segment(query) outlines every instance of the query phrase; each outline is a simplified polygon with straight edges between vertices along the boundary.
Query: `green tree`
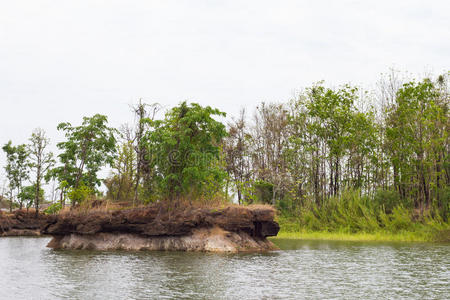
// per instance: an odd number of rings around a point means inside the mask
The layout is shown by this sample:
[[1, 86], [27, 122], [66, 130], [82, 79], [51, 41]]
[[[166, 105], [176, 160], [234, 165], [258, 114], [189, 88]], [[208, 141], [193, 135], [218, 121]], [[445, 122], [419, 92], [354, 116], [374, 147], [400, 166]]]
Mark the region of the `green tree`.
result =
[[184, 102], [167, 112], [164, 119], [155, 121], [149, 120], [150, 130], [146, 132], [145, 139], [148, 151], [155, 154], [151, 162], [157, 172], [155, 178], [162, 193], [171, 200], [179, 196], [194, 197], [204, 195], [211, 183], [221, 183], [226, 175], [224, 169], [218, 162], [220, 155], [220, 147], [222, 140], [226, 135], [225, 126], [220, 122], [215, 120], [212, 116], [225, 116], [225, 113], [207, 106], [203, 107], [196, 103], [188, 104]]
[[106, 195], [113, 200], [131, 200], [134, 196], [134, 185], [136, 178], [136, 154], [133, 146], [132, 141], [126, 141], [118, 146], [117, 155], [112, 164], [112, 172], [111, 176], [105, 179], [104, 182], [108, 190]]
[[318, 85], [312, 88], [310, 92], [311, 101], [307, 103], [308, 112], [312, 119], [310, 128], [317, 137], [324, 142], [323, 146], [326, 146], [326, 153], [328, 162], [329, 174], [329, 186], [328, 193], [331, 197], [339, 194], [342, 173], [341, 164], [346, 151], [346, 145], [348, 141], [354, 108], [354, 102], [357, 97], [357, 89], [347, 85], [337, 90], [335, 90]]
[[[29, 179], [29, 170], [28, 168], [29, 164], [28, 159], [29, 153], [28, 153], [26, 145], [22, 144], [17, 146], [13, 146], [11, 141], [10, 141], [2, 147], [3, 151], [6, 153], [7, 159], [7, 164], [5, 167], [5, 169], [9, 183], [10, 193], [10, 202], [11, 200], [10, 210], [12, 209], [13, 191], [16, 190], [18, 196], [22, 191], [24, 182]], [[19, 197], [19, 208], [22, 209], [23, 203]]]
[[[26, 204], [27, 212], [30, 207], [31, 207], [35, 200], [36, 199], [43, 199], [44, 197], [44, 191], [41, 187], [39, 190], [36, 189], [36, 185], [34, 184], [35, 185], [27, 186], [23, 187], [22, 191], [18, 194], [18, 198], [19, 198], [21, 202]], [[38, 191], [38, 195], [36, 195], [36, 191]]]
[[413, 198], [415, 207], [423, 210], [431, 207], [432, 199], [437, 199], [439, 194], [438, 189], [448, 184], [445, 179], [445, 162], [448, 158], [449, 106], [448, 94], [439, 88], [435, 82], [427, 79], [420, 82], [408, 82], [399, 89], [395, 103], [388, 107], [387, 113], [386, 148], [389, 154], [393, 166], [394, 178], [394, 183], [403, 201]]
[[[81, 126], [73, 126], [69, 123], [60, 123], [57, 128], [65, 133], [66, 141], [58, 143], [57, 147], [63, 152], [58, 156], [62, 165], [53, 170], [50, 174], [59, 180], [62, 190], [71, 190], [71, 194], [75, 195], [78, 188], [83, 188], [83, 190], [90, 190], [94, 191], [102, 182], [97, 176], [98, 171], [106, 165], [112, 165], [116, 148], [115, 129], [107, 126], [107, 117], [103, 115], [97, 114], [91, 117], [84, 117]], [[79, 196], [76, 201], [72, 201], [72, 206], [79, 200]]]

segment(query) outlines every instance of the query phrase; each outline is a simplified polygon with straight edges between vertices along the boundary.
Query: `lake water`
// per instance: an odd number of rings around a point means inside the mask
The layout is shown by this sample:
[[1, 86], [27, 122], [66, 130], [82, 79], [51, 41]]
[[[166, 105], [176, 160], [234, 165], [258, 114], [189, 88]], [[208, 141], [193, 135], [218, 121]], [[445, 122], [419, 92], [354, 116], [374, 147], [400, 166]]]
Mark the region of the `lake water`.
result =
[[247, 254], [231, 255], [200, 253], [160, 252], [104, 252], [82, 251], [56, 251], [45, 248], [48, 238], [0, 238], [0, 299], [170, 299], [331, 299], [448, 299], [450, 295], [450, 244], [404, 243], [380, 243], [277, 240], [283, 250], [266, 254]]

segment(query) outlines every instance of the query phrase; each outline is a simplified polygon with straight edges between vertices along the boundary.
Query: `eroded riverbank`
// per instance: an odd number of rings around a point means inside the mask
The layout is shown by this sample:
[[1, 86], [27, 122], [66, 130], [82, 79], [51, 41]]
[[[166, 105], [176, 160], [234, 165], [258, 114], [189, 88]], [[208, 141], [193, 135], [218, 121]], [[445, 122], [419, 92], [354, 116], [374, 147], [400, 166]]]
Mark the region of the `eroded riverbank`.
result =
[[268, 251], [278, 249], [267, 237], [276, 236], [279, 230], [279, 225], [274, 221], [275, 211], [271, 206], [229, 206], [221, 208], [168, 206], [160, 204], [140, 208], [117, 210], [96, 209], [67, 211], [56, 215], [36, 217], [25, 212], [17, 212], [11, 215], [2, 215], [0, 221], [3, 236], [27, 235], [28, 231], [34, 231], [38, 234], [45, 234], [53, 237], [48, 246], [54, 249], [127, 250], [163, 250], [186, 251], [233, 252]]

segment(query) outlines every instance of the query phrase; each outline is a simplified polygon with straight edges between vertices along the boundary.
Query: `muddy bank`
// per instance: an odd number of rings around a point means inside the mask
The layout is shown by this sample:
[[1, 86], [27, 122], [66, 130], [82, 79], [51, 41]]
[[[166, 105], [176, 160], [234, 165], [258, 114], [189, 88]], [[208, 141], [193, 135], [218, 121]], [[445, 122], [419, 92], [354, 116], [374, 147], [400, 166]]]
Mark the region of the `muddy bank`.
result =
[[0, 236], [6, 237], [9, 236], [37, 236], [41, 235], [41, 229], [45, 228], [48, 223], [48, 221], [51, 217], [41, 214], [39, 214], [37, 218], [34, 211], [27, 212], [26, 210], [19, 210], [21, 211], [16, 211], [11, 214], [3, 212], [0, 212]]
[[53, 220], [49, 220], [46, 226], [42, 229], [42, 233], [52, 235], [53, 239], [48, 246], [55, 249], [136, 250], [170, 250], [193, 251], [231, 252], [252, 251], [266, 251], [277, 249], [266, 237], [278, 235], [279, 225], [274, 220], [274, 209], [265, 206], [249, 207], [232, 206], [222, 209], [200, 208], [170, 208], [159, 206], [151, 207], [113, 211], [105, 211], [95, 210], [84, 213], [78, 212], [71, 212], [56, 216]]
[[218, 252], [227, 252], [234, 253], [239, 252], [266, 251], [275, 250], [276, 248], [273, 243], [264, 238], [253, 237], [244, 232], [237, 233], [225, 231], [219, 228], [205, 228], [192, 231], [189, 235], [173, 236], [151, 236], [149, 237], [136, 234], [124, 233], [98, 233], [91, 235], [72, 234], [68, 235], [54, 237], [47, 247], [55, 249], [73, 249], [96, 250], [129, 250], [136, 251], [147, 250], [170, 251], [195, 251]]

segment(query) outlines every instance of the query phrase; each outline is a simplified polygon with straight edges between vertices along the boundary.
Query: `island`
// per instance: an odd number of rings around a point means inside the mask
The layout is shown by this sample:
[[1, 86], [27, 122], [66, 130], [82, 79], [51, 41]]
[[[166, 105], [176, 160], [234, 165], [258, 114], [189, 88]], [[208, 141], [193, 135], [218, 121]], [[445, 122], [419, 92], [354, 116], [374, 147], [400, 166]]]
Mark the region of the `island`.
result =
[[14, 214], [10, 217], [0, 217], [0, 223], [4, 235], [49, 235], [53, 237], [47, 246], [54, 249], [115, 250], [164, 250], [187, 251], [220, 252], [234, 253], [241, 252], [269, 251], [278, 249], [267, 237], [276, 236], [279, 230], [279, 225], [274, 220], [275, 211], [272, 207], [265, 205], [242, 206], [232, 205], [221, 208], [199, 207], [172, 207], [165, 204], [156, 204], [150, 206], [120, 210], [92, 209], [86, 211], [78, 210], [68, 211], [55, 215], [42, 216], [38, 218], [24, 212]]

